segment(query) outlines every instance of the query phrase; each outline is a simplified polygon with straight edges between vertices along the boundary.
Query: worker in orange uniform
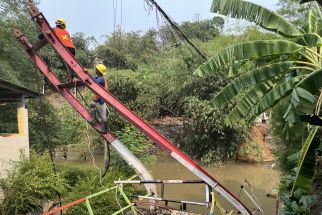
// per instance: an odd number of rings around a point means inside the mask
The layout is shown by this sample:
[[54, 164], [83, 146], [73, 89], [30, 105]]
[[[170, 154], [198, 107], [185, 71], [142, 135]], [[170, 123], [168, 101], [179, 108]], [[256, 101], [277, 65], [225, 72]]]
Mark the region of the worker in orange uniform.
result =
[[[90, 111], [93, 118], [93, 120], [89, 123], [94, 124], [95, 124], [97, 120], [101, 123], [102, 126], [100, 130], [102, 133], [106, 133], [108, 128], [107, 119], [108, 110], [105, 101], [100, 97], [96, 94], [94, 94], [93, 101], [90, 105]], [[98, 64], [94, 66], [96, 77], [92, 78], [101, 86], [105, 89], [108, 90], [108, 86], [107, 81], [104, 77], [106, 74], [107, 69], [105, 65], [101, 64]]]
[[[56, 26], [53, 30], [59, 39], [63, 44], [69, 51], [73, 56], [76, 56], [76, 49], [69, 34], [66, 29], [66, 23], [65, 19], [61, 18], [60, 18], [55, 21]], [[68, 72], [71, 79], [74, 80], [76, 79], [76, 74], [65, 64]]]

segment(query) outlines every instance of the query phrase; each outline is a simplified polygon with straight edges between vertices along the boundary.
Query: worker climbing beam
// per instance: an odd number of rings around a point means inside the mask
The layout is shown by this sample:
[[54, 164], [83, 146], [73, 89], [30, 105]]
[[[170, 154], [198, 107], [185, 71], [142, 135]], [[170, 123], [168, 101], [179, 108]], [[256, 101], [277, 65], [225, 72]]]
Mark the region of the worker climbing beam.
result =
[[[29, 3], [29, 12], [33, 20], [49, 44], [51, 45], [78, 77], [80, 80], [84, 82], [86, 87], [99, 96], [117, 112], [124, 118], [143, 132], [153, 141], [163, 147], [174, 158], [219, 193], [238, 209], [242, 214], [247, 215], [251, 214], [250, 210], [234, 195], [209, 174], [195, 162], [153, 128], [142, 119], [132, 112], [111, 94], [101, 86], [95, 82], [86, 70], [66, 48], [56, 35], [42, 13], [33, 5]], [[80, 103], [73, 97], [72, 97], [67, 89], [58, 89], [57, 85], [60, 84], [56, 77], [50, 72], [48, 72], [46, 65], [40, 60], [38, 55], [35, 54], [27, 49], [28, 54], [33, 58], [36, 57], [35, 62], [38, 67], [41, 66], [42, 72], [52, 79], [49, 79], [58, 91], [60, 93], [70, 102], [75, 109], [79, 109]], [[117, 148], [118, 146], [115, 137], [108, 132], [106, 133], [101, 133], [101, 136]], [[89, 123], [93, 117], [86, 111], [82, 114], [81, 110], [77, 110]], [[97, 124], [92, 126], [98, 131]]]
[[[55, 75], [53, 72], [39, 55], [35, 53], [33, 47], [26, 37], [20, 30], [16, 29], [15, 28], [14, 33], [17, 39], [23, 46], [29, 55], [36, 65], [45, 76], [52, 84], [56, 91], [61, 94], [80, 115], [87, 121], [92, 120], [92, 116], [89, 112], [72, 94], [67, 88], [60, 88], [61, 83], [59, 79]], [[100, 133], [104, 139], [108, 141], [116, 150], [120, 155], [139, 175], [141, 179], [152, 180], [152, 177], [148, 171], [142, 163], [115, 137], [109, 132], [104, 133]], [[155, 194], [157, 193], [155, 185], [145, 185], [147, 192], [151, 192]], [[95, 124], [90, 124], [97, 130], [102, 126], [97, 123]]]

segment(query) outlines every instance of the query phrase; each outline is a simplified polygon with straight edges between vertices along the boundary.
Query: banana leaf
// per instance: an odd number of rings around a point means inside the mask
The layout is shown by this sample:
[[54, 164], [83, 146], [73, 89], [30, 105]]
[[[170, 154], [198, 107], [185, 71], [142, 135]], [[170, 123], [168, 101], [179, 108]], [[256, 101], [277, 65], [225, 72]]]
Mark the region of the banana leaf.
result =
[[230, 112], [225, 118], [225, 124], [227, 125], [231, 125], [241, 120], [247, 116], [252, 108], [257, 103], [259, 99], [269, 91], [274, 86], [274, 82], [270, 80], [269, 81], [263, 82], [260, 83], [256, 85], [245, 94], [242, 98]]
[[276, 104], [290, 92], [292, 91], [296, 83], [299, 82], [302, 77], [303, 76], [298, 76], [291, 79], [289, 79], [276, 86], [269, 92], [260, 99], [259, 101], [250, 112], [249, 114], [249, 118], [252, 118], [259, 115], [260, 114]]
[[319, 91], [322, 85], [322, 69], [320, 69], [313, 72], [304, 78], [298, 85], [298, 87], [300, 87], [306, 90], [312, 94], [313, 95], [319, 95], [320, 93], [320, 91]]
[[310, 10], [308, 14], [307, 20], [303, 27], [303, 30], [307, 33], [317, 33], [317, 28], [316, 15], [314, 11], [312, 10]]
[[303, 41], [300, 41], [301, 44], [305, 44], [308, 47], [321, 47], [322, 45], [322, 39], [318, 34], [314, 33], [308, 33], [304, 35], [303, 36], [301, 39]]
[[263, 58], [273, 56], [279, 56], [287, 54], [292, 54], [296, 53], [305, 47], [290, 41], [282, 40], [258, 40], [256, 41], [246, 42], [233, 45], [226, 48], [216, 54], [194, 71], [195, 75], [203, 76], [207, 74], [215, 73], [217, 71], [222, 68], [226, 68], [239, 62], [243, 60], [249, 60]]
[[[314, 110], [317, 97], [313, 96], [311, 93], [304, 89], [300, 87], [296, 87], [293, 91], [291, 99], [291, 103], [297, 114], [312, 114]], [[296, 97], [294, 96], [296, 93]]]
[[319, 147], [320, 143], [320, 140], [318, 136], [316, 136], [318, 129], [318, 127], [314, 127], [309, 134], [301, 150], [300, 159], [298, 163], [298, 169], [295, 181], [293, 185], [291, 193], [293, 194], [297, 189], [302, 189], [309, 193], [311, 189], [313, 181], [314, 172], [314, 168], [316, 159], [315, 153], [315, 149]]
[[290, 67], [293, 65], [293, 61], [288, 61], [284, 62], [280, 62], [271, 64], [261, 67], [255, 69], [244, 74], [230, 82], [231, 83], [227, 85], [210, 101], [216, 108], [221, 106], [233, 98], [241, 92], [252, 86], [271, 78], [284, 73], [288, 72]]
[[265, 29], [271, 31], [275, 32], [283, 36], [293, 37], [302, 35], [302, 33], [297, 27], [287, 20], [278, 14], [268, 9], [257, 4], [241, 0], [213, 0], [211, 11], [212, 12], [238, 19], [244, 19], [248, 21], [253, 22]]

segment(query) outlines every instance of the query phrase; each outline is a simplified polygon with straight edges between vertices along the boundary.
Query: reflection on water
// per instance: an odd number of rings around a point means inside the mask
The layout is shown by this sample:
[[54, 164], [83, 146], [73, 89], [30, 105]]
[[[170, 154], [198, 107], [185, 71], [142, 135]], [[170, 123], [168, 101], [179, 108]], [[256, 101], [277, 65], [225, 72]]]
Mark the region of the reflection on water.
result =
[[[246, 196], [245, 193], [240, 192], [240, 186], [245, 184], [244, 182], [246, 178], [251, 185], [256, 195], [264, 210], [266, 215], [273, 215], [275, 211], [275, 206], [276, 200], [265, 197], [267, 193], [276, 195], [280, 179], [279, 172], [269, 166], [252, 164], [236, 163], [228, 163], [223, 167], [205, 167], [209, 174], [210, 174], [222, 184], [228, 188], [231, 192], [237, 196], [250, 208], [254, 208], [254, 206]], [[149, 169], [155, 179], [198, 179], [197, 177], [176, 161], [171, 156], [158, 156], [158, 161]], [[205, 200], [205, 185], [197, 185], [185, 184], [183, 185], [165, 185], [165, 198], [171, 199], [204, 202]], [[93, 165], [91, 156], [87, 156], [87, 162], [81, 162], [80, 159], [76, 161], [59, 161], [59, 163], [68, 165], [72, 164]], [[204, 214], [209, 213], [209, 209], [198, 206], [187, 206], [188, 210]], [[234, 208], [232, 206], [219, 196], [219, 201], [223, 204], [225, 209], [229, 211]], [[95, 161], [98, 166], [103, 166], [103, 156], [95, 154]], [[245, 186], [248, 191], [250, 191], [249, 187]], [[176, 206], [178, 205], [168, 204], [171, 206]], [[216, 210], [214, 214], [219, 214]], [[160, 187], [158, 187], [159, 191], [160, 193]]]

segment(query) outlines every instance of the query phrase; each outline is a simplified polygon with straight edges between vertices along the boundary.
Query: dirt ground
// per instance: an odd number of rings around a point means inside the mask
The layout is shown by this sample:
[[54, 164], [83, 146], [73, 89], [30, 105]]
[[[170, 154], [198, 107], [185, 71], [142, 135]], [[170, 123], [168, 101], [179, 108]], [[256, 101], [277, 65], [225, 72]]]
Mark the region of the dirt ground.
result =
[[[270, 138], [268, 126], [266, 123], [261, 123], [254, 125], [251, 132], [251, 140], [241, 145], [238, 151], [238, 153], [237, 160], [241, 161], [256, 162], [271, 162], [275, 160], [270, 148], [269, 142], [271, 138]], [[257, 152], [255, 149], [253, 150], [250, 149], [255, 147], [258, 148], [261, 154], [260, 155], [256, 154]], [[246, 154], [245, 155], [245, 151], [250, 151], [250, 153]], [[252, 144], [251, 146], [248, 144]], [[245, 149], [248, 148], [247, 150]]]

